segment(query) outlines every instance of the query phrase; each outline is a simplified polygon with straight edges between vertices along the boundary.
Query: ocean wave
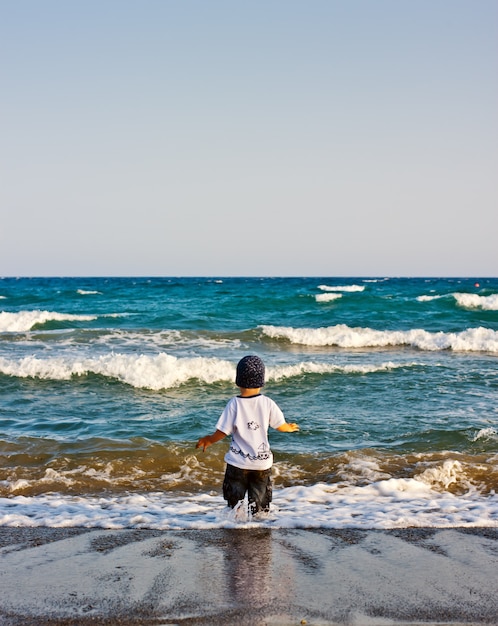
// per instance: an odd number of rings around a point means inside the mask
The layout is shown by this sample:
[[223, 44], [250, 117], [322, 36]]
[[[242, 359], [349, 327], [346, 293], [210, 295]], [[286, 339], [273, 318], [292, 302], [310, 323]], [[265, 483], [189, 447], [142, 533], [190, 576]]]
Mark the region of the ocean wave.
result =
[[456, 305], [461, 308], [468, 309], [478, 309], [490, 311], [498, 310], [498, 294], [494, 294], [487, 296], [482, 296], [477, 294], [454, 292], [456, 293], [428, 295], [421, 295], [416, 298], [417, 301], [422, 302], [430, 302], [435, 300], [452, 298], [456, 301]]
[[40, 310], [28, 310], [30, 311], [10, 312], [0, 312], [0, 332], [27, 332], [37, 325], [44, 324], [51, 321], [91, 321], [97, 319], [97, 316], [91, 315], [71, 314]]
[[390, 371], [401, 368], [413, 367], [417, 367], [421, 364], [414, 362], [399, 363], [387, 362], [375, 365], [340, 365], [306, 361], [294, 365], [280, 366], [269, 368], [268, 375], [268, 380], [278, 381], [286, 378], [290, 378], [310, 374], [320, 374], [322, 375], [340, 373], [345, 374], [365, 374]]
[[78, 289], [77, 292], [80, 295], [102, 295], [102, 292], [95, 290], [88, 290]]
[[295, 344], [319, 347], [332, 346], [344, 348], [377, 348], [397, 346], [408, 346], [426, 351], [451, 350], [461, 352], [498, 352], [498, 331], [481, 327], [468, 329], [464, 331], [454, 333], [438, 332], [431, 332], [420, 329], [393, 331], [385, 330], [381, 331], [369, 328], [353, 328], [343, 324], [329, 327], [307, 328], [282, 327], [265, 325], [259, 327], [263, 334], [272, 339], [283, 339]]
[[421, 295], [416, 298], [417, 301], [422, 302], [429, 302], [431, 301], [440, 299], [446, 297], [443, 295]]
[[459, 293], [455, 293], [453, 294], [458, 306], [468, 309], [479, 309], [491, 311], [495, 311], [498, 310], [498, 294], [495, 294], [487, 296], [481, 296], [477, 294]]
[[317, 302], [327, 302], [334, 301], [334, 300], [342, 298], [342, 294], [336, 293], [327, 293], [323, 294], [316, 294], [315, 298]]
[[322, 284], [318, 286], [318, 289], [328, 292], [350, 292], [348, 293], [356, 292], [360, 292], [364, 291], [365, 287], [364, 285], [357, 285], [335, 286], [330, 286]]
[[[56, 347], [62, 349], [85, 349], [110, 352], [130, 352], [139, 353], [179, 351], [186, 353], [201, 353], [217, 356], [219, 351], [234, 350], [240, 353], [242, 341], [238, 334], [224, 335], [202, 331], [179, 330], [171, 329], [157, 330], [143, 329], [129, 330], [110, 325], [103, 324], [92, 328], [88, 325], [81, 325], [76, 329], [72, 327], [62, 332], [54, 332], [50, 329], [38, 328], [30, 332], [26, 331], [15, 336], [15, 345], [29, 349], [33, 355], [46, 348], [52, 349]], [[14, 337], [0, 332], [0, 344], [8, 345]], [[112, 317], [109, 315], [100, 315], [98, 319]], [[248, 335], [258, 333], [254, 331], [249, 331]], [[125, 315], [119, 314], [120, 318]]]
[[[235, 377], [235, 364], [228, 361], [212, 357], [177, 357], [163, 352], [155, 355], [136, 355], [113, 353], [102, 356], [79, 359], [72, 357], [53, 357], [45, 359], [33, 356], [12, 360], [0, 357], [0, 371], [3, 375], [21, 378], [34, 378], [50, 380], [68, 380], [72, 378], [94, 374], [117, 380], [136, 388], [156, 390], [174, 388], [193, 380], [208, 384], [223, 382], [233, 382]], [[267, 380], [277, 382], [284, 379], [311, 374], [325, 375], [338, 373], [349, 374], [365, 374], [390, 371], [399, 368], [417, 366], [417, 363], [397, 363], [388, 362], [375, 365], [340, 365], [307, 361], [292, 365], [267, 367], [266, 376]]]
[[235, 366], [228, 362], [214, 358], [195, 357], [191, 358], [180, 358], [164, 353], [153, 355], [129, 355], [112, 353], [104, 356], [80, 359], [57, 357], [46, 359], [31, 356], [16, 360], [0, 359], [0, 372], [9, 376], [25, 378], [35, 378], [55, 380], [69, 380], [73, 377], [95, 374], [114, 379], [135, 387], [156, 390], [178, 387], [192, 379], [196, 379], [209, 384], [217, 382], [234, 380]]

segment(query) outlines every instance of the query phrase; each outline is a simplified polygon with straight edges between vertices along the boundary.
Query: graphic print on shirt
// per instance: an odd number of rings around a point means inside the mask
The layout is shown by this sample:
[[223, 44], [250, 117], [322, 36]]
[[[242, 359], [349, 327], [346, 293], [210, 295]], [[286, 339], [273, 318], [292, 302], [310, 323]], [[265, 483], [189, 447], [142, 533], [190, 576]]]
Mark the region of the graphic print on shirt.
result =
[[[232, 437], [232, 442], [230, 447], [231, 451], [240, 456], [244, 458], [248, 459], [252, 461], [263, 461], [269, 459], [271, 456], [270, 447], [263, 441], [258, 447], [258, 451], [257, 455], [252, 455], [249, 453], [245, 453], [241, 450], [234, 447], [234, 442]], [[260, 428], [260, 424], [255, 421], [250, 421], [246, 423], [249, 430], [256, 431]]]
[[259, 459], [265, 459], [269, 458], [270, 454], [270, 452], [269, 448], [266, 443], [263, 442], [259, 447], [258, 450], [259, 451], [258, 456]]
[[258, 454], [255, 456], [249, 453], [245, 453], [241, 450], [236, 448], [232, 445], [230, 446], [230, 450], [234, 453], [242, 457], [253, 461], [260, 460], [260, 461], [269, 459], [271, 457], [271, 453], [267, 445], [263, 442], [258, 448]]

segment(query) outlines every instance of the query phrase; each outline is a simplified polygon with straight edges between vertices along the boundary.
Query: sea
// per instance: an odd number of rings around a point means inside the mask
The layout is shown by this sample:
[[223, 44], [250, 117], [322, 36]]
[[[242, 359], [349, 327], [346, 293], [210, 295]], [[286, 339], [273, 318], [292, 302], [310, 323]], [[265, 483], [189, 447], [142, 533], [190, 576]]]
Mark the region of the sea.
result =
[[[84, 527], [150, 529], [204, 529], [233, 527], [390, 529], [412, 527], [498, 527], [498, 278], [294, 277], [187, 277], [13, 278], [0, 278], [0, 526]], [[263, 391], [279, 404], [287, 420], [300, 425], [299, 433], [269, 432], [274, 458], [271, 512], [251, 517], [244, 502], [234, 510], [227, 508], [221, 492], [228, 438], [203, 451], [195, 447], [199, 438], [212, 432], [225, 404], [238, 391], [234, 384], [236, 363], [247, 354], [259, 355], [266, 364], [267, 382]]]

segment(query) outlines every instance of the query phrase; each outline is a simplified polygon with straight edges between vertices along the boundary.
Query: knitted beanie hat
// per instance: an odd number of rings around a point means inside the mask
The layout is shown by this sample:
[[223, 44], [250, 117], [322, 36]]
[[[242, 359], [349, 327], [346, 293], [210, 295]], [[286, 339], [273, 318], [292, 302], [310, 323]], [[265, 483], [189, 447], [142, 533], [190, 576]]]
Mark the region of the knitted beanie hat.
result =
[[250, 355], [242, 358], [237, 365], [236, 384], [238, 387], [251, 389], [263, 387], [265, 383], [265, 367], [263, 361], [257, 356]]

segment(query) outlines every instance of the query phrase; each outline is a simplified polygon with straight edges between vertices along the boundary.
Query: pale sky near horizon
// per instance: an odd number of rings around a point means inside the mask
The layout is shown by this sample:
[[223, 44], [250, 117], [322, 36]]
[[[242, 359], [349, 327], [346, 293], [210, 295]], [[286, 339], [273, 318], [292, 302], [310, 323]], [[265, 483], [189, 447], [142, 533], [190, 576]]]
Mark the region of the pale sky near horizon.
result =
[[78, 275], [431, 276], [498, 276], [498, 2], [494, 0], [274, 0], [247, 2], [208, 0], [23, 0], [16, 2], [0, 0], [0, 210], [0, 276]]

